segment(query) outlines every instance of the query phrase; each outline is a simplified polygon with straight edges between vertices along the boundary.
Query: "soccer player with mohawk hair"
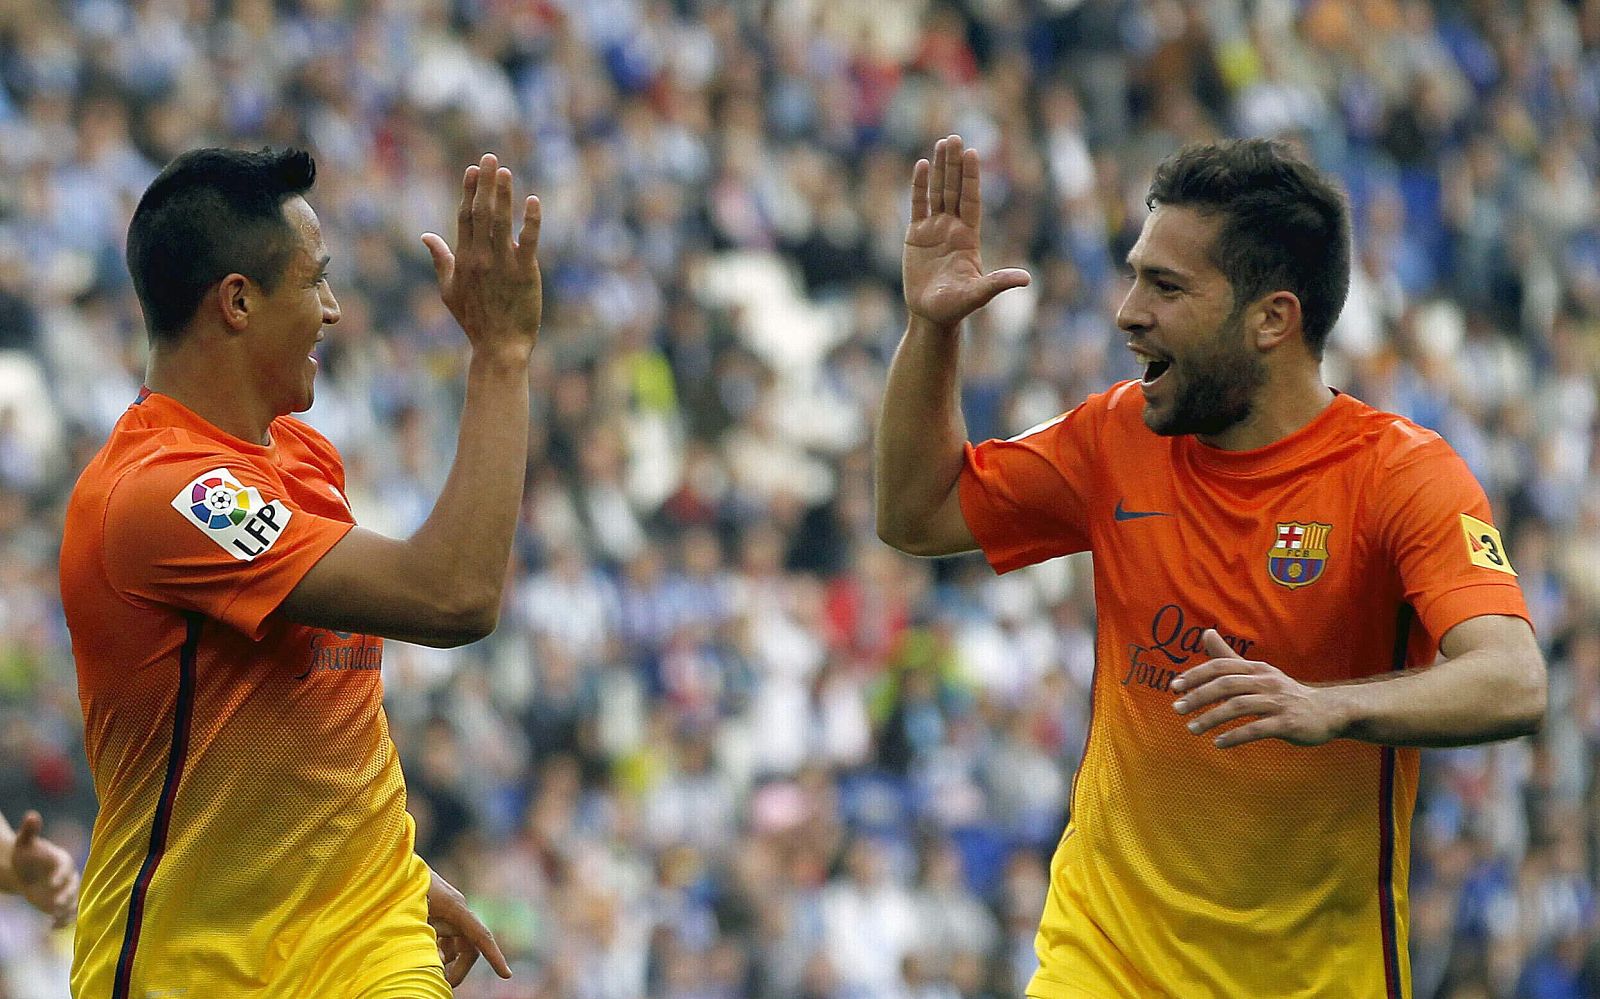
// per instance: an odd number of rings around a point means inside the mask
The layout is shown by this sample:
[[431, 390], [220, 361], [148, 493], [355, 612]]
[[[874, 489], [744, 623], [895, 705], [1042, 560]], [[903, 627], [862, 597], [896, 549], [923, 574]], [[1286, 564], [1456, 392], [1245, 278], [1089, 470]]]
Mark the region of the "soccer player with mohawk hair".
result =
[[540, 331], [539, 200], [525, 198], [516, 232], [512, 174], [490, 154], [465, 171], [456, 245], [424, 233], [443, 299], [464, 330], [471, 353], [456, 458], [430, 517], [409, 539], [390, 539], [358, 527], [345, 498], [343, 466], [331, 442], [292, 416], [313, 403], [317, 343], [340, 318], [318, 217], [308, 201], [316, 166], [305, 152], [202, 149], [179, 155], [149, 186], [132, 217], [126, 256], [152, 342], [145, 386], [76, 485], [68, 507], [61, 558], [62, 596], [78, 669], [87, 750], [100, 806], [83, 881], [71, 985], [77, 997], [339, 997], [343, 999], [447, 999], [481, 953], [502, 977], [511, 974], [497, 945], [456, 891], [417, 857], [401, 768], [382, 707], [382, 638], [452, 647], [484, 636], [494, 628], [524, 481], [529, 423], [529, 359]]

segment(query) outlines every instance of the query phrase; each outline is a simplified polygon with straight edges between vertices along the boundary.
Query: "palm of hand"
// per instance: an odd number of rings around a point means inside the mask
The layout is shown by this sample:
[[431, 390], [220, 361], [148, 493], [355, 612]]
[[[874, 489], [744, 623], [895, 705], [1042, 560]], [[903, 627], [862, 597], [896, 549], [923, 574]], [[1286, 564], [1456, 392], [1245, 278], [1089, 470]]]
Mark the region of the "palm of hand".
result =
[[903, 278], [910, 311], [940, 324], [958, 321], [983, 302], [983, 277], [977, 229], [948, 214], [915, 221], [908, 230], [903, 258]]

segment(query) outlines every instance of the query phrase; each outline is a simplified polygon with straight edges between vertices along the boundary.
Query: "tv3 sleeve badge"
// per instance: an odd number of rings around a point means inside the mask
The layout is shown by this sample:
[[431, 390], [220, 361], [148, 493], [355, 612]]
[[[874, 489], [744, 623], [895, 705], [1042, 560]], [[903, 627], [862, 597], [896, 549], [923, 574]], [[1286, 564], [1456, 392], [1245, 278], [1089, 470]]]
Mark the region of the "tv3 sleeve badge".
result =
[[1288, 522], [1277, 524], [1276, 541], [1268, 553], [1268, 567], [1271, 578], [1282, 586], [1292, 589], [1308, 585], [1320, 578], [1328, 560], [1327, 540], [1333, 528], [1331, 524], [1317, 523]]
[[1464, 513], [1459, 516], [1466, 538], [1469, 557], [1472, 564], [1514, 576], [1518, 575], [1510, 565], [1499, 531], [1492, 525]]
[[219, 467], [196, 477], [175, 496], [170, 505], [221, 548], [240, 561], [251, 561], [271, 548], [291, 519], [292, 511], [278, 500], [265, 501], [256, 487], [246, 486], [226, 467]]

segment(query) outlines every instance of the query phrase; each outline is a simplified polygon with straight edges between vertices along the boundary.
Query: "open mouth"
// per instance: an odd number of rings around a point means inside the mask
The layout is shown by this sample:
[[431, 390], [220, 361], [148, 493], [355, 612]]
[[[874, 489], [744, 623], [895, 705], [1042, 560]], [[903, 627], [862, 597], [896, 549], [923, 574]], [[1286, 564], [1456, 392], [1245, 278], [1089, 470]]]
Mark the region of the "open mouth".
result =
[[1133, 351], [1136, 357], [1144, 366], [1144, 371], [1141, 379], [1144, 385], [1154, 384], [1171, 366], [1171, 360], [1134, 347]]

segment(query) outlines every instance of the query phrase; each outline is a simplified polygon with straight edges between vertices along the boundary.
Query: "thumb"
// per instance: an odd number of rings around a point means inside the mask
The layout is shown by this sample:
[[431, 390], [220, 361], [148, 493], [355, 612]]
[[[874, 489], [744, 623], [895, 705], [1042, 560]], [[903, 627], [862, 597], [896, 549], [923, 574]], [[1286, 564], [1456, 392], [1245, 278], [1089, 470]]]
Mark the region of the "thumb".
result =
[[42, 816], [36, 811], [29, 810], [26, 814], [17, 828], [13, 849], [31, 847], [38, 838], [42, 830]]
[[1212, 658], [1235, 658], [1236, 654], [1232, 648], [1228, 645], [1214, 628], [1204, 630], [1202, 637], [1202, 647], [1204, 652]]
[[1028, 271], [1020, 268], [1003, 268], [984, 275], [982, 288], [983, 300], [985, 304], [1003, 291], [1026, 286], [1031, 283], [1031, 276]]
[[443, 238], [436, 233], [426, 232], [420, 237], [430, 254], [441, 289], [447, 285], [452, 278], [455, 262], [454, 255]]

